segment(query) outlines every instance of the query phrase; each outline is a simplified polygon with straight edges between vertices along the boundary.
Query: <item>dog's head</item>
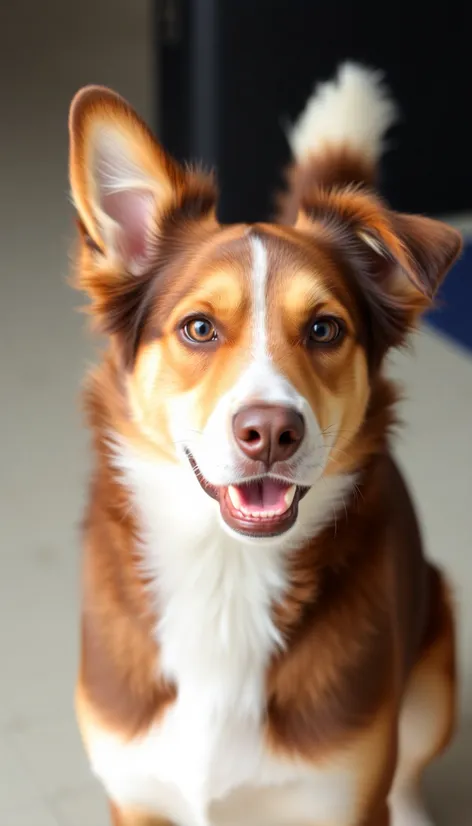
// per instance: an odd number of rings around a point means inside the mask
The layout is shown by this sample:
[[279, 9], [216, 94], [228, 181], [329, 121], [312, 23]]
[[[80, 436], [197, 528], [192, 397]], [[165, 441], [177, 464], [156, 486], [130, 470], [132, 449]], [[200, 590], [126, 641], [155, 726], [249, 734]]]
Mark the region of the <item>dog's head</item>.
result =
[[83, 90], [75, 99], [71, 114], [71, 183], [83, 236], [79, 281], [92, 299], [92, 311], [111, 340], [130, 424], [152, 452], [157, 450], [162, 460], [181, 463], [196, 478], [230, 531], [256, 538], [283, 535], [296, 525], [299, 503], [323, 476], [353, 471], [362, 459], [366, 420], [384, 357], [390, 347], [399, 345], [431, 300], [441, 279], [460, 249], [460, 238], [454, 230], [430, 219], [393, 213], [373, 196], [359, 190], [314, 188], [301, 207], [294, 225], [220, 226], [215, 217], [216, 190], [211, 178], [176, 165], [164, 152], [145, 125], [119, 96], [96, 87]]

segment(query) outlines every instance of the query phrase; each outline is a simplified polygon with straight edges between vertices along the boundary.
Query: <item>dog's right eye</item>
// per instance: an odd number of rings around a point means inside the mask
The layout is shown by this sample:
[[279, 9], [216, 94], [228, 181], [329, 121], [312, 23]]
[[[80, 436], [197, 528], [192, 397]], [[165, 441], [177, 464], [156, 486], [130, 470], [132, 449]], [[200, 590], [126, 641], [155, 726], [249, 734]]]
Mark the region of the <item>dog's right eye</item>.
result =
[[190, 342], [203, 344], [218, 340], [216, 330], [212, 322], [203, 317], [198, 317], [190, 320], [184, 325], [183, 330], [184, 335]]

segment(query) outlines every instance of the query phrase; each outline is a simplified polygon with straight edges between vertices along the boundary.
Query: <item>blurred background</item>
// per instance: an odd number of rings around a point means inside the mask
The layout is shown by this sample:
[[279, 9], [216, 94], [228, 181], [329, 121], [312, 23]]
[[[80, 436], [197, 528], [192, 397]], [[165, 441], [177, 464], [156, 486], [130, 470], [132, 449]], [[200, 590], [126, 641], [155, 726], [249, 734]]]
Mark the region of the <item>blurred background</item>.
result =
[[[329, 78], [339, 61], [352, 57], [384, 69], [404, 116], [392, 138], [382, 174], [384, 191], [395, 207], [448, 217], [472, 236], [472, 121], [469, 115], [472, 80], [468, 59], [472, 12], [465, 3], [453, 2], [421, 13], [420, 4], [397, 2], [394, 13], [373, 3], [232, 0], [81, 0], [80, 4], [66, 0], [18, 1], [2, 5], [0, 20], [0, 384], [1, 388], [0, 539], [0, 826], [106, 826], [108, 813], [83, 756], [73, 717], [72, 698], [78, 654], [79, 525], [86, 493], [88, 456], [80, 409], [80, 384], [96, 348], [77, 309], [82, 301], [67, 285], [74, 226], [67, 185], [67, 116], [70, 100], [79, 87], [88, 83], [108, 84], [130, 100], [177, 156], [217, 165], [222, 185], [221, 220], [256, 220], [270, 216], [272, 191], [280, 182], [280, 169], [288, 156], [283, 126], [298, 113], [315, 80]], [[460, 619], [461, 723], [455, 745], [429, 776], [428, 795], [439, 826], [470, 826], [472, 819], [472, 369], [472, 256], [467, 249], [443, 290], [439, 308], [413, 342], [411, 352], [393, 357], [390, 370], [405, 386], [404, 428], [395, 447], [419, 506], [429, 553], [448, 568], [455, 585]]]

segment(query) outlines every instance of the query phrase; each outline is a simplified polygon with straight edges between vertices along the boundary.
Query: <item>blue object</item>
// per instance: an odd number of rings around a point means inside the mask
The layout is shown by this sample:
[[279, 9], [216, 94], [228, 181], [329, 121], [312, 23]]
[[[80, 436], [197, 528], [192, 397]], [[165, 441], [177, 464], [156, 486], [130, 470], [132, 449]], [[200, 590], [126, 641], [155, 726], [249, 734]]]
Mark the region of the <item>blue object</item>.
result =
[[447, 276], [438, 293], [434, 310], [427, 315], [426, 320], [430, 326], [446, 335], [455, 342], [472, 351], [472, 244], [466, 244], [461, 257]]

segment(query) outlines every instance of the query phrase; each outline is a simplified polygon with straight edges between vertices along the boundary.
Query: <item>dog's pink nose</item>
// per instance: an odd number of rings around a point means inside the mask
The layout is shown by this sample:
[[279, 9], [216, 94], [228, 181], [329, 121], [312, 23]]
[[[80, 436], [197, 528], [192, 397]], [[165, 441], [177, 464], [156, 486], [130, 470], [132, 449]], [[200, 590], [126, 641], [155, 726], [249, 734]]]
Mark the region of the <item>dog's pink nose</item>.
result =
[[292, 408], [282, 406], [262, 405], [253, 405], [242, 409], [233, 418], [233, 431], [237, 444], [246, 456], [252, 460], [264, 462], [267, 468], [277, 462], [287, 460], [293, 456], [302, 443], [305, 433], [305, 423], [302, 415]]

